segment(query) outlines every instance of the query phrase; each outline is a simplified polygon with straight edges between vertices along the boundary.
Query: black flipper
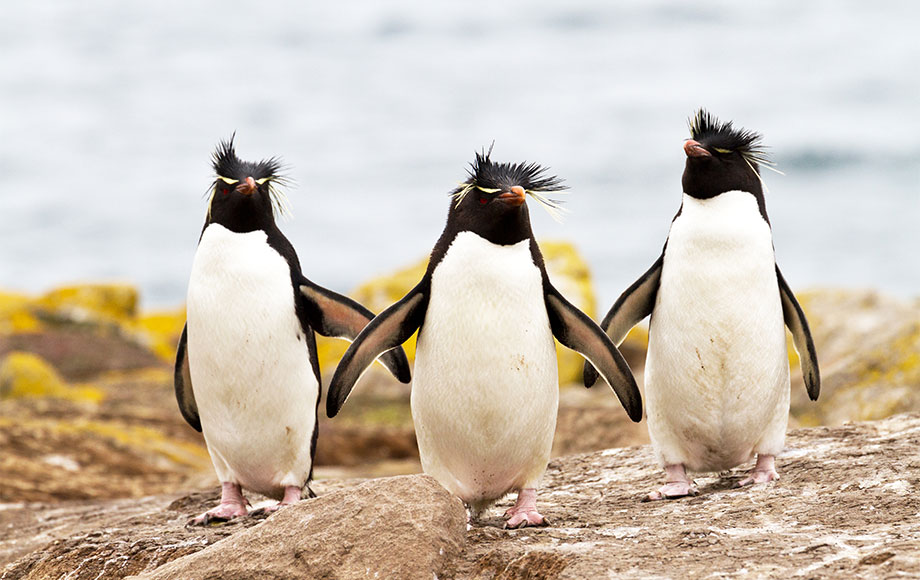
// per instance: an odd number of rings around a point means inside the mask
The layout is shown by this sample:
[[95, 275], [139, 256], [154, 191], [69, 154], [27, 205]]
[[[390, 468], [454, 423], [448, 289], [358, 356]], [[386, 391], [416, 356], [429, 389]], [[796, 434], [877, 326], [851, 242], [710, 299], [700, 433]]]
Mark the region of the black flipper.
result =
[[[299, 287], [302, 295], [305, 299], [306, 315], [310, 326], [321, 335], [329, 337], [342, 338], [353, 341], [374, 317], [373, 313], [354, 300], [322, 287], [303, 277]], [[381, 355], [380, 360], [401, 383], [410, 383], [411, 375], [407, 359], [402, 347], [397, 347]]]
[[[659, 286], [664, 256], [663, 252], [649, 270], [620, 295], [603, 320], [600, 325], [615, 345], [619, 346], [625, 338], [629, 331], [640, 321], [651, 314], [654, 307]], [[585, 386], [589, 388], [594, 385], [598, 377], [597, 371], [590, 362], [585, 362], [583, 379]]]
[[563, 345], [578, 352], [595, 365], [616, 394], [628, 415], [635, 423], [642, 419], [642, 407], [641, 396], [635, 380], [627, 363], [610, 339], [593, 320], [566, 300], [546, 279], [544, 285], [545, 301], [553, 334]]
[[779, 269], [777, 264], [776, 270], [785, 324], [789, 329], [792, 335], [794, 345], [799, 357], [805, 385], [809, 396], [811, 400], [817, 400], [820, 392], [820, 376], [815, 347], [805, 315]]
[[422, 323], [428, 305], [428, 280], [425, 279], [398, 302], [394, 304], [373, 319], [361, 332], [349, 347], [336, 369], [329, 387], [326, 406], [328, 416], [333, 417], [338, 413], [355, 384], [368, 366], [382, 353], [403, 343], [417, 330]]
[[181, 414], [192, 427], [200, 433], [202, 429], [199, 414], [192, 387], [187, 349], [187, 324], [183, 329], [178, 346], [174, 375], [174, 384], [176, 397]]

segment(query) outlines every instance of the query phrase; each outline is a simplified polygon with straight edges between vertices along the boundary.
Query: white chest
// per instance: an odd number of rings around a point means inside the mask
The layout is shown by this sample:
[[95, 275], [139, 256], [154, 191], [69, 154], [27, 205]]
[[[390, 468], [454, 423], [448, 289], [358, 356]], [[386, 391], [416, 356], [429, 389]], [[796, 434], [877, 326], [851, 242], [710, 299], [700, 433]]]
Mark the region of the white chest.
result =
[[[424, 368], [436, 364], [441, 370], [439, 374], [450, 373], [466, 384], [488, 381], [485, 377], [515, 377], [555, 364], [550, 328], [544, 300], [541, 271], [533, 264], [528, 239], [510, 247], [495, 245], [470, 232], [462, 232], [457, 237], [432, 275], [430, 299], [419, 344]], [[447, 365], [459, 365], [450, 371]]]
[[432, 275], [429, 305], [418, 342], [412, 403], [423, 467], [449, 489], [468, 501], [499, 496], [512, 488], [534, 481], [544, 471], [554, 430], [558, 397], [556, 355], [544, 299], [541, 271], [533, 264], [528, 240], [512, 246], [497, 246], [468, 231], [459, 234]]
[[422, 333], [433, 342], [453, 343], [450, 348], [466, 346], [454, 352], [455, 356], [475, 356], [480, 353], [490, 356], [531, 349], [551, 340], [540, 271], [532, 261], [528, 239], [512, 246], [495, 245], [470, 232], [460, 232], [432, 275], [430, 298]]
[[760, 215], [755, 198], [745, 192], [728, 192], [708, 200], [698, 200], [685, 195], [681, 214], [672, 224], [668, 240], [653, 322], [686, 325], [692, 330], [700, 325], [728, 326], [723, 332], [734, 332], [737, 325], [757, 323], [769, 313], [780, 312], [778, 285], [775, 272], [775, 261], [770, 228]]
[[745, 287], [745, 281], [749, 281], [751, 287], [764, 285], [766, 278], [771, 281], [772, 290], [777, 290], [774, 268], [774, 255], [770, 227], [762, 218], [753, 195], [743, 192], [727, 192], [707, 200], [699, 200], [684, 194], [681, 214], [672, 223], [665, 256], [667, 272], [663, 272], [662, 286], [670, 286], [669, 282], [676, 282], [681, 289], [704, 292], [710, 295], [714, 291], [737, 292]]
[[682, 212], [672, 224], [650, 329], [649, 352], [646, 367], [646, 397], [650, 435], [667, 462], [688, 463], [693, 469], [722, 468], [742, 462], [767, 431], [785, 429], [785, 415], [788, 411], [788, 369], [783, 321], [770, 228], [760, 215], [754, 196], [743, 192], [728, 192], [708, 200], [698, 200], [685, 195]]
[[221, 481], [240, 481], [244, 486], [265, 493], [287, 481], [304, 482], [310, 467], [310, 442], [315, 422], [315, 407], [320, 388], [311, 366], [302, 327], [295, 311], [290, 269], [285, 259], [267, 244], [265, 232], [234, 233], [219, 225], [210, 225], [204, 232], [194, 259], [189, 285], [187, 304], [189, 368], [204, 434]]
[[[194, 258], [187, 297], [190, 341], [196, 344], [195, 350], [221, 351], [225, 354], [255, 348], [260, 351], [272, 347], [269, 341], [294, 336], [301, 326], [295, 314], [290, 270], [286, 260], [269, 246], [265, 232], [236, 233], [213, 223], [205, 230]], [[198, 340], [200, 334], [209, 334], [207, 344]]]

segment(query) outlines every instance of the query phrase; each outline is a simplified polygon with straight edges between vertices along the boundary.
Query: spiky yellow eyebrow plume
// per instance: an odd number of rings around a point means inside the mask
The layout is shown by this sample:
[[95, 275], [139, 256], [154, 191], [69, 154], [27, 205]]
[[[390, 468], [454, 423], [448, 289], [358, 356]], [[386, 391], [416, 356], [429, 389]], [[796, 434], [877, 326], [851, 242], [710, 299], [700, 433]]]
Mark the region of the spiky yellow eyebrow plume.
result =
[[[289, 186], [291, 181], [281, 174], [284, 167], [279, 158], [275, 157], [264, 159], [256, 163], [246, 162], [237, 157], [233, 143], [235, 132], [229, 141], [221, 141], [212, 156], [212, 164], [216, 177], [209, 192], [209, 212], [219, 181], [233, 186], [239, 182], [241, 177], [259, 175], [259, 179], [254, 179], [259, 186], [268, 185], [267, 193], [272, 207], [272, 211], [274, 215], [288, 216], [291, 212], [290, 206], [285, 195], [280, 188]], [[226, 177], [235, 174], [238, 178]]]
[[[542, 195], [542, 192], [533, 190], [525, 190], [525, 193], [531, 196], [539, 202], [546, 210], [553, 220], [558, 223], [562, 223], [564, 216], [570, 211], [561, 205], [562, 201], [549, 198]], [[555, 194], [567, 194], [569, 191], [561, 190], [551, 190]]]
[[268, 182], [268, 192], [274, 212], [281, 216], [288, 217], [292, 216], [292, 209], [285, 193], [281, 188], [287, 188], [291, 183], [290, 179], [282, 176], [272, 176], [255, 180], [258, 185], [262, 185]]
[[[268, 195], [272, 206], [272, 210], [276, 215], [284, 217], [291, 217], [293, 212], [291, 206], [285, 193], [281, 188], [291, 186], [291, 180], [287, 177], [275, 175], [258, 179], [254, 181], [261, 186], [268, 182]], [[212, 204], [217, 191], [219, 181], [230, 185], [239, 184], [239, 180], [217, 175], [216, 179], [212, 184], [207, 193], [208, 197], [208, 218], [210, 221]]]
[[[569, 210], [562, 206], [562, 201], [549, 198], [544, 195], [544, 193], [563, 194], [569, 193], [564, 189], [549, 189], [545, 190], [525, 189], [524, 192], [532, 197], [545, 208], [554, 221], [561, 223], [565, 215]], [[455, 202], [455, 207], [458, 207], [466, 195], [474, 189], [476, 189], [488, 194], [493, 194], [502, 191], [500, 188], [487, 188], [470, 183], [465, 182], [461, 182], [458, 188], [453, 195]]]
[[460, 183], [452, 193], [457, 208], [469, 192], [476, 189], [488, 194], [492, 194], [507, 190], [514, 186], [519, 186], [545, 208], [554, 220], [561, 221], [563, 214], [567, 212], [562, 206], [562, 201], [550, 198], [546, 194], [565, 194], [567, 189], [558, 177], [546, 175], [546, 169], [534, 163], [525, 162], [514, 164], [491, 162], [490, 157], [492, 148], [487, 152], [477, 153], [474, 162], [470, 164], [468, 179]]

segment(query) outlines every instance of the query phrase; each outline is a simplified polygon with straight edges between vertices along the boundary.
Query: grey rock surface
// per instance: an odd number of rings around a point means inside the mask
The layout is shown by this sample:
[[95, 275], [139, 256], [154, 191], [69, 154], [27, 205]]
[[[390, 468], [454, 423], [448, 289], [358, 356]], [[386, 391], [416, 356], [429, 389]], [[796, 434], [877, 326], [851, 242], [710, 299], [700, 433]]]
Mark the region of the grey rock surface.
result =
[[[647, 445], [563, 457], [552, 461], [538, 495], [538, 506], [553, 526], [504, 531], [500, 514], [512, 504], [513, 496], [502, 501], [468, 528], [460, 505], [427, 478], [420, 476], [366, 480], [322, 480], [313, 487], [321, 496], [266, 518], [249, 517], [211, 528], [185, 528], [186, 519], [214, 504], [218, 491], [105, 502], [10, 506], [0, 510], [0, 556], [15, 557], [0, 574], [2, 580], [122, 578], [136, 573], [148, 578], [375, 578], [413, 577], [446, 579], [715, 578], [877, 578], [920, 577], [920, 445], [920, 414], [903, 414], [880, 421], [793, 430], [777, 463], [780, 481], [735, 490], [750, 464], [723, 474], [698, 475], [699, 497], [640, 504], [640, 499], [664, 480]], [[408, 566], [389, 574], [392, 565]]]

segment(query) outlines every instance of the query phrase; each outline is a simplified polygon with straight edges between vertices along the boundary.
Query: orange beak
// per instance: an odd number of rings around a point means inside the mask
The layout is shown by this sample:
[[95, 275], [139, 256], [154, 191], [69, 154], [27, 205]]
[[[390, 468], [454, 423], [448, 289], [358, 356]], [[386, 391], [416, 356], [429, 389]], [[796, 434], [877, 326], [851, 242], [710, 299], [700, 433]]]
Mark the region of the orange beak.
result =
[[686, 155], [691, 158], [708, 157], [712, 156], [700, 143], [692, 139], [688, 139], [683, 146]]
[[517, 207], [523, 204], [526, 199], [525, 190], [520, 186], [512, 186], [509, 191], [502, 193], [496, 197], [496, 199], [513, 207]]
[[245, 195], [250, 195], [255, 192], [257, 187], [253, 178], [248, 176], [245, 181], [236, 186], [236, 191]]

